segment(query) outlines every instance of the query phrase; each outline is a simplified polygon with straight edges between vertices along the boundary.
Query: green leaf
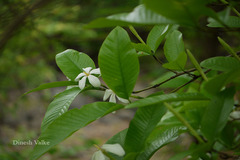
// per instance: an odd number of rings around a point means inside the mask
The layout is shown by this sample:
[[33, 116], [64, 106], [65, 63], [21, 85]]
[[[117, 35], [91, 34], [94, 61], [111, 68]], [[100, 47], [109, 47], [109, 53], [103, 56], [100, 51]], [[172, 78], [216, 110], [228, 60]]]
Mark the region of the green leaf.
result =
[[155, 53], [157, 49], [165, 37], [172, 26], [168, 25], [157, 25], [153, 27], [149, 34], [147, 38], [147, 44], [151, 49], [151, 51], [152, 49]]
[[215, 17], [214, 13], [211, 9], [206, 7], [208, 1], [204, 0], [181, 0], [183, 1], [175, 0], [143, 0], [143, 2], [146, 6], [148, 8], [154, 11], [159, 14], [175, 21], [181, 24], [188, 26], [196, 26], [199, 18], [200, 17], [205, 15]]
[[90, 67], [95, 68], [95, 65], [91, 58], [87, 55], [81, 52], [76, 51], [71, 49], [68, 49], [56, 55], [56, 62], [59, 68], [61, 69], [65, 76], [66, 76], [73, 81], [77, 76], [79, 73], [83, 72], [82, 68]]
[[217, 93], [226, 85], [232, 82], [233, 81], [239, 81], [240, 75], [240, 70], [234, 70], [224, 73], [221, 74], [214, 77], [208, 81], [203, 83], [201, 90], [201, 91], [203, 94], [211, 97], [211, 96], [216, 94]]
[[240, 63], [236, 58], [230, 57], [212, 57], [214, 58], [210, 58], [205, 60], [200, 63], [201, 66], [205, 68], [215, 70], [222, 71], [239, 70], [240, 68]]
[[214, 141], [219, 135], [225, 126], [228, 120], [229, 115], [232, 110], [234, 106], [234, 101], [233, 97], [235, 93], [235, 91], [231, 88], [229, 88], [217, 94], [213, 97], [203, 116], [201, 126], [201, 130], [205, 137], [210, 141]]
[[139, 67], [138, 56], [134, 48], [132, 47], [130, 39], [126, 31], [120, 27], [116, 27], [108, 36], [103, 43], [100, 49], [99, 56], [99, 64], [103, 80], [104, 80], [111, 90], [112, 89], [119, 97], [123, 98], [128, 99], [132, 92], [139, 74]]
[[184, 43], [182, 37], [182, 33], [176, 30], [175, 30], [168, 36], [164, 45], [164, 53], [166, 58], [169, 62], [169, 63], [162, 65], [165, 67], [171, 69], [176, 69], [183, 70], [187, 60], [187, 56], [185, 52]]
[[208, 100], [208, 98], [203, 95], [199, 93], [170, 93], [172, 94], [167, 94], [155, 96], [145, 98], [134, 102], [125, 106], [125, 108], [130, 108], [143, 107], [156, 104], [163, 102], [168, 102], [183, 101], [187, 101], [204, 100]]
[[29, 91], [23, 94], [23, 96], [32, 92], [34, 92], [46, 89], [58, 87], [68, 86], [73, 85], [77, 85], [77, 82], [69, 81], [60, 81], [58, 82], [54, 82], [43, 84], [42, 84], [36, 88]]
[[148, 53], [150, 56], [152, 53], [151, 48], [147, 45], [146, 44], [138, 43], [132, 43], [132, 45], [137, 51], [141, 51], [145, 53]]
[[118, 143], [122, 146], [124, 147], [125, 139], [128, 131], [128, 127], [127, 129], [125, 129], [119, 132], [108, 140], [106, 143], [107, 144], [114, 144]]
[[81, 91], [78, 86], [73, 88], [69, 89], [62, 92], [55, 96], [55, 98], [50, 104], [48, 107], [47, 111], [45, 114], [45, 116], [42, 122], [41, 128], [41, 132], [45, 132], [43, 131], [56, 119], [67, 111], [70, 105], [75, 98], [80, 92]]
[[133, 11], [129, 13], [125, 13], [117, 14], [104, 18], [100, 18], [93, 21], [84, 27], [89, 28], [100, 28], [107, 27], [120, 26], [139, 25], [144, 25], [163, 24], [171, 24], [175, 23], [175, 22], [164, 17], [148, 9], [143, 5], [138, 5]]
[[33, 151], [30, 156], [30, 160], [34, 160], [37, 159], [51, 148], [62, 141], [81, 128], [98, 119], [104, 116], [109, 113], [111, 113], [116, 110], [120, 109], [124, 106], [122, 105], [113, 103], [105, 102], [95, 102], [97, 103], [88, 104], [81, 107], [83, 108], [78, 109], [74, 109], [70, 110], [59, 117], [53, 122], [52, 122], [44, 132], [42, 132], [38, 140], [41, 141], [49, 142], [49, 145], [35, 145]]
[[141, 108], [138, 109], [134, 117], [130, 123], [128, 131], [126, 137], [124, 147], [127, 154], [129, 153], [136, 152], [136, 153], [141, 151], [143, 148], [146, 140], [150, 134], [156, 126], [162, 117], [166, 112], [166, 108], [165, 107], [162, 103], [151, 106], [149, 106]]
[[144, 149], [142, 149], [142, 150], [137, 157], [136, 160], [143, 160], [150, 159], [150, 158], [156, 151], [164, 146], [169, 143], [177, 139], [180, 134], [185, 131], [186, 131], [186, 127], [184, 126], [179, 125], [177, 126], [170, 126], [158, 127], [151, 133], [146, 142]]

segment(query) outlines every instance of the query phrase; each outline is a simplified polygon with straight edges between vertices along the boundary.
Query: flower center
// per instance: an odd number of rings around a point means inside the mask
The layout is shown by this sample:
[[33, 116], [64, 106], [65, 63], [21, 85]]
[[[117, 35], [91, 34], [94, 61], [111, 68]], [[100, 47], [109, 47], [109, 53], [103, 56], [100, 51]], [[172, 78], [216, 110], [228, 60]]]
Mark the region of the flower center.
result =
[[87, 76], [91, 75], [90, 74], [84, 71], [83, 73]]

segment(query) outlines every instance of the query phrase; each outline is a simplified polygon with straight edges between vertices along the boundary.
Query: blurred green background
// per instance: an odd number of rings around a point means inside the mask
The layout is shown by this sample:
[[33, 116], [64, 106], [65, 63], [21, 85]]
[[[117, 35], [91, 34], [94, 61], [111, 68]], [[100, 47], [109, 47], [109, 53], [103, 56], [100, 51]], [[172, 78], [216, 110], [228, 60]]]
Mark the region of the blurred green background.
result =
[[[26, 160], [33, 146], [12, 146], [12, 140], [30, 140], [37, 139], [40, 133], [40, 129], [41, 121], [48, 105], [56, 93], [60, 92], [64, 88], [56, 89], [52, 89], [30, 94], [21, 98], [21, 95], [27, 91], [34, 88], [43, 83], [66, 80], [57, 66], [55, 62], [55, 55], [69, 48], [77, 50], [86, 53], [97, 63], [97, 59], [98, 51], [104, 39], [112, 28], [102, 29], [84, 29], [83, 26], [96, 18], [103, 17], [116, 13], [129, 12], [140, 2], [137, 0], [124, 0], [120, 1], [110, 0], [89, 0], [85, 1], [81, 0], [2, 0], [0, 3], [0, 107], [0, 160]], [[82, 130], [76, 133], [68, 139], [52, 149], [40, 159], [60, 159], [70, 160], [78, 159], [85, 160], [89, 159], [95, 150], [93, 144], [102, 144], [117, 132], [128, 127], [128, 122], [135, 112], [131, 111], [119, 111], [114, 115], [110, 115], [94, 123]], [[204, 33], [192, 28], [179, 28], [183, 33], [185, 42], [185, 46], [194, 52], [200, 60], [217, 55], [227, 55], [219, 45], [216, 37], [221, 36], [238, 51], [240, 50], [239, 39], [239, 32], [233, 32], [225, 33], [217, 30], [212, 32]], [[150, 57], [140, 58], [141, 66], [141, 79], [138, 80], [138, 87], [142, 88], [161, 75], [164, 71], [157, 63], [152, 63], [153, 59]], [[79, 107], [84, 104], [101, 99], [101, 96], [90, 92], [77, 98], [71, 107]], [[168, 159], [169, 153], [174, 153], [185, 149], [178, 147], [183, 144], [187, 147], [192, 139], [186, 136], [186, 141], [177, 140], [176, 144], [171, 145], [171, 150], [163, 149], [162, 153], [166, 152], [168, 154], [161, 154], [161, 159]], [[145, 27], [136, 27], [141, 36], [145, 39], [152, 26]], [[132, 41], [137, 40], [130, 34]], [[159, 49], [159, 53], [163, 52]], [[90, 94], [92, 98], [88, 96]]]

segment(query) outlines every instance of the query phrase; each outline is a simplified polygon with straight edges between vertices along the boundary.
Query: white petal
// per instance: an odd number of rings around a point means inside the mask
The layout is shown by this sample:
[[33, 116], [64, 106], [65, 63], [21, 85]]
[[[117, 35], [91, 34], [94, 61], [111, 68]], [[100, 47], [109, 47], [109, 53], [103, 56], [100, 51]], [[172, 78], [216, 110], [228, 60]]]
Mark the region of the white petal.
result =
[[100, 80], [96, 77], [92, 75], [89, 75], [88, 78], [89, 81], [92, 86], [96, 87], [100, 87], [101, 85], [101, 84]]
[[86, 67], [88, 68], [83, 68], [83, 71], [89, 74], [91, 69], [93, 68], [91, 67]]
[[117, 97], [119, 100], [120, 101], [124, 103], [128, 103], [130, 102], [126, 99], [121, 98], [117, 96]]
[[94, 70], [90, 71], [90, 74], [102, 74], [100, 72], [100, 68], [96, 68], [98, 69], [92, 69]]
[[85, 76], [87, 74], [81, 73], [75, 78], [75, 81], [79, 81], [81, 77]]
[[106, 101], [113, 92], [109, 89], [106, 89], [104, 94], [103, 101]]
[[109, 102], [117, 103], [116, 102], [116, 98], [114, 93], [112, 94], [111, 94]]
[[79, 87], [81, 90], [84, 89], [86, 82], [86, 78], [88, 77], [83, 77], [79, 82]]
[[124, 156], [125, 154], [125, 152], [121, 145], [117, 143], [118, 144], [104, 144], [101, 148], [108, 152], [110, 152], [116, 155], [120, 156]]
[[92, 160], [111, 160], [109, 158], [104, 155], [101, 151], [98, 151], [94, 153], [91, 159]]

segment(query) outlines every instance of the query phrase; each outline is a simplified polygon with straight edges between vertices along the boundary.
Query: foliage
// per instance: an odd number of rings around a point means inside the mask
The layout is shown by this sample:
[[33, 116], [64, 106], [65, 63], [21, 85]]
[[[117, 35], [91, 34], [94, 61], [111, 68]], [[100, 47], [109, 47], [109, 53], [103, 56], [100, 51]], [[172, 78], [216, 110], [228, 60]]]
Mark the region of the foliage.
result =
[[[98, 19], [85, 26], [93, 28], [116, 26], [105, 39], [99, 51], [98, 61], [102, 78], [106, 85], [92, 87], [93, 81], [89, 78], [95, 73], [85, 73], [87, 67], [95, 68], [94, 62], [84, 53], [73, 50], [67, 50], [56, 55], [56, 62], [61, 70], [69, 79], [70, 83], [60, 82], [69, 86], [61, 93], [55, 97], [54, 101], [50, 104], [43, 121], [39, 141], [48, 141], [51, 145], [36, 145], [30, 157], [31, 160], [37, 159], [55, 145], [59, 143], [76, 131], [95, 120], [120, 109], [138, 108], [127, 129], [122, 131], [111, 138], [106, 144], [121, 144], [110, 150], [103, 147], [98, 147], [99, 151], [94, 155], [93, 159], [106, 159], [129, 160], [135, 159], [142, 160], [147, 160], [159, 149], [178, 138], [184, 132], [190, 134], [195, 140], [188, 151], [176, 155], [171, 159], [177, 159], [189, 156], [193, 159], [216, 159], [220, 157], [235, 158], [239, 157], [240, 126], [239, 117], [232, 115], [239, 112], [239, 105], [240, 67], [239, 54], [232, 48], [223, 39], [219, 38], [219, 44], [231, 55], [218, 57], [212, 57], [203, 61], [196, 59], [184, 43], [184, 35], [180, 28], [190, 27], [207, 33], [213, 30], [228, 31], [235, 31], [235, 27], [240, 28], [236, 2], [191, 0], [178, 1], [174, 0], [165, 1], [161, 0], [144, 1], [131, 12], [114, 15]], [[170, 78], [161, 77], [151, 86], [138, 90], [134, 90], [139, 74], [139, 59], [143, 56], [152, 57], [164, 68], [173, 74]], [[109, 95], [111, 89], [110, 102], [97, 102], [85, 105], [78, 109], [67, 110], [70, 104], [77, 94], [90, 90], [104, 91]], [[184, 75], [185, 77], [183, 84], [174, 84], [171, 91], [165, 89], [142, 98], [139, 93], [159, 87]], [[132, 25], [156, 25], [149, 32], [146, 43]], [[84, 77], [85, 88], [81, 90], [74, 85], [75, 78], [83, 73], [88, 79]], [[141, 43], [133, 43], [125, 29], [119, 26], [129, 26], [130, 30]], [[163, 49], [167, 62], [161, 62], [157, 50]], [[222, 5], [226, 8], [218, 13], [208, 6]], [[35, 90], [57, 87], [57, 83], [51, 83]], [[188, 56], [194, 67], [185, 70]], [[130, 104], [118, 104], [112, 103], [116, 95], [120, 101]], [[238, 16], [230, 16], [229, 8]], [[202, 20], [206, 20], [207, 15], [209, 24], [203, 24]], [[223, 13], [226, 18], [231, 20], [222, 19]], [[233, 18], [236, 22], [233, 27]], [[171, 122], [168, 126], [165, 122]], [[79, 84], [84, 82], [80, 79]], [[99, 77], [95, 77], [96, 82]], [[232, 140], [227, 139], [232, 136]]]

